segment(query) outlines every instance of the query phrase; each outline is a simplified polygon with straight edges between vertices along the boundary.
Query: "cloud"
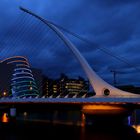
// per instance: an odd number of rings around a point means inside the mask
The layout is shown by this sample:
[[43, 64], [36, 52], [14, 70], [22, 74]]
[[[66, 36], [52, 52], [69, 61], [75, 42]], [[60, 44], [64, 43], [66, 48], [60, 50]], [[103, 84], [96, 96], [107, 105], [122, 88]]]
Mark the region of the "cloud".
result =
[[[108, 81], [112, 83], [112, 73], [109, 71], [112, 69], [116, 69], [120, 71], [125, 71], [130, 74], [123, 74], [121, 80], [121, 84], [127, 83], [127, 77], [131, 83], [139, 84], [138, 78], [139, 76], [135, 69], [115, 58], [115, 56], [118, 56], [134, 66], [139, 67], [139, 60], [140, 58], [139, 53], [140, 51], [139, 46], [140, 28], [139, 26], [140, 22], [139, 18], [140, 14], [139, 5], [140, 7], [140, 2], [137, 0], [120, 0], [116, 1], [112, 0], [93, 0], [70, 0], [72, 1], [64, 0], [60, 1], [52, 0], [33, 0], [35, 1], [27, 0], [21, 1], [13, 0], [9, 4], [9, 0], [0, 0], [0, 15], [3, 20], [0, 20], [0, 47], [1, 59], [14, 55], [22, 55], [26, 56], [29, 60], [32, 66], [38, 68], [42, 69], [44, 73], [53, 77], [58, 76], [62, 72], [66, 73], [72, 76], [79, 75], [86, 77], [78, 62], [70, 51], [60, 39], [56, 35], [53, 31], [52, 31], [45, 25], [29, 15], [24, 13], [19, 10], [19, 6], [22, 6], [33, 11], [34, 12], [55, 23], [59, 24], [63, 27], [76, 33], [92, 42], [88, 44], [65, 33], [68, 37], [76, 46], [87, 60], [93, 69], [96, 70], [99, 75]], [[108, 54], [104, 52], [98, 48], [102, 48], [109, 53]]]

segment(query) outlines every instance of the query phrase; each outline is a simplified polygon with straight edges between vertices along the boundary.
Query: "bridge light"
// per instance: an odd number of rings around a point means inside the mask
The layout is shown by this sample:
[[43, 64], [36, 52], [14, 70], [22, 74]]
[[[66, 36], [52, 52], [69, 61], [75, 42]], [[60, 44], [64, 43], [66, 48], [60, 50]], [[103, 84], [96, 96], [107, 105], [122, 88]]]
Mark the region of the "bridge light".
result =
[[7, 96], [7, 92], [5, 90], [3, 93], [3, 96]]

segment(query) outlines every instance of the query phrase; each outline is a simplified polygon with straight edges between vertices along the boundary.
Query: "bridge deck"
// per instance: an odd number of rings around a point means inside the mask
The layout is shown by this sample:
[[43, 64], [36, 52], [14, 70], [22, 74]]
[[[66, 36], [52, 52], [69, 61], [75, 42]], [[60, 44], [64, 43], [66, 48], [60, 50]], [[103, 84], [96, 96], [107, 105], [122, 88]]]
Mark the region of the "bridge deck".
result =
[[65, 103], [63, 104], [69, 103], [82, 104], [87, 103], [91, 104], [94, 103], [92, 104], [99, 103], [104, 103], [108, 104], [106, 103], [120, 104], [127, 103], [140, 104], [140, 98], [136, 98], [132, 97], [134, 98], [118, 97], [119, 98], [115, 97], [116, 98], [112, 97], [101, 97], [103, 98], [99, 97], [85, 98], [34, 98], [28, 97], [30, 98], [1, 98], [0, 100], [0, 104], [4, 104], [8, 103], [12, 104], [13, 103], [53, 103], [51, 104], [56, 103]]

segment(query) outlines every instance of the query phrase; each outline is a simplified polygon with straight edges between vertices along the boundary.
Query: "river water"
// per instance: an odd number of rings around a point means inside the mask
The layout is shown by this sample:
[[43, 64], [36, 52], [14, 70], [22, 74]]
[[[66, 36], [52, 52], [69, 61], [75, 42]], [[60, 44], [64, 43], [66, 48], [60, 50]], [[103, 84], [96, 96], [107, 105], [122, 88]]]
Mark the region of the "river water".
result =
[[[133, 127], [128, 123], [121, 123], [120, 119], [117, 123], [117, 118], [110, 120], [106, 121], [97, 121], [96, 119], [95, 123], [92, 116], [91, 120], [86, 123], [84, 123], [78, 119], [73, 116], [69, 119], [65, 117], [65, 113], [60, 114], [58, 118], [54, 117], [56, 113], [53, 114], [53, 119], [49, 120], [47, 116], [46, 117], [44, 113], [42, 114], [35, 114], [31, 113], [31, 117], [28, 112], [18, 114], [19, 117], [14, 118], [10, 118], [8, 117], [8, 113], [3, 113], [0, 118], [0, 140], [55, 140], [53, 139], [62, 140], [140, 140], [140, 126], [133, 126]], [[69, 113], [69, 115], [73, 114], [74, 112], [73, 113]], [[82, 120], [84, 120], [84, 115], [83, 118]], [[89, 122], [93, 122], [93, 123], [89, 123]]]
[[51, 140], [55, 139], [60, 140], [140, 140], [140, 136], [134, 128], [130, 126], [126, 125], [108, 125], [104, 126], [100, 125], [101, 126], [87, 125], [83, 126], [69, 125], [50, 123], [43, 122], [37, 121], [18, 121], [14, 120], [16, 121], [5, 122], [1, 122], [0, 127], [0, 139], [3, 140]]

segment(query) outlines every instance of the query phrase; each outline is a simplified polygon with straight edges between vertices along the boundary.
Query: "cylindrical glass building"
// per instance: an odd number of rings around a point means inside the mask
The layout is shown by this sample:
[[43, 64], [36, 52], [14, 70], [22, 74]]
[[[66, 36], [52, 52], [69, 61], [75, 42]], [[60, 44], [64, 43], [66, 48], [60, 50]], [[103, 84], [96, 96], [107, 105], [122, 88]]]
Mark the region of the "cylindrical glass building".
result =
[[33, 96], [39, 95], [38, 89], [36, 85], [35, 80], [32, 74], [32, 72], [29, 65], [27, 58], [26, 58], [22, 56], [15, 56], [8, 58], [2, 61], [2, 62], [13, 65], [14, 67], [14, 68], [11, 81], [11, 90], [12, 96], [16, 97]]

